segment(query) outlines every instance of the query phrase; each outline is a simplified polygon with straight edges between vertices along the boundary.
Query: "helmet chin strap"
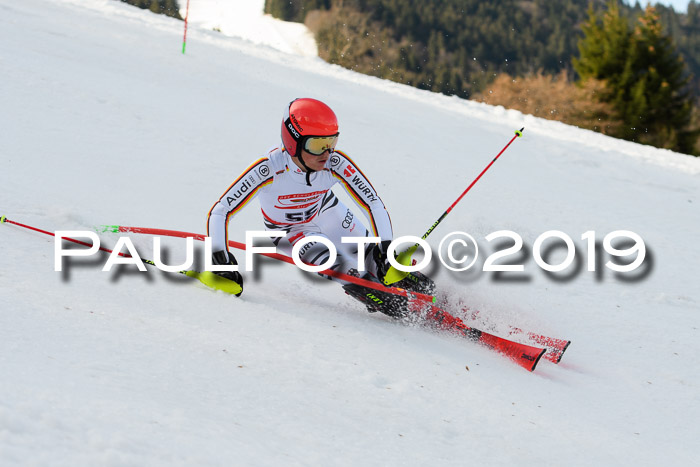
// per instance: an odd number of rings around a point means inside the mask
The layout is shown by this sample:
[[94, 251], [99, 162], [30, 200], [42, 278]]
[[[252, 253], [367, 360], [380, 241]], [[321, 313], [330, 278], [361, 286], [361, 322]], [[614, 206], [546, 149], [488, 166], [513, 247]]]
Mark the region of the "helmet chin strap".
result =
[[303, 166], [306, 170], [306, 182], [307, 186], [311, 186], [310, 179], [310, 174], [315, 171], [314, 170], [307, 166], [305, 162], [302, 157], [302, 152], [300, 148], [298, 148], [298, 154], [297, 156], [299, 160]]

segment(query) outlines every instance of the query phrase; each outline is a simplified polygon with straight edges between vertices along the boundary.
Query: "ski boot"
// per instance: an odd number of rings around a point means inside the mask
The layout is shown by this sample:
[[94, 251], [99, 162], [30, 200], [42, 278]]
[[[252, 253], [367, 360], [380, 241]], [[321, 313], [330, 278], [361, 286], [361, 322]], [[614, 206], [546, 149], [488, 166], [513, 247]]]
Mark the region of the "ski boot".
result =
[[429, 295], [434, 295], [436, 290], [435, 283], [427, 276], [417, 271], [415, 272], [411, 272], [403, 279], [393, 284], [392, 287], [402, 288], [408, 291]]
[[351, 283], [343, 285], [343, 288], [348, 295], [364, 303], [369, 313], [380, 312], [395, 318], [400, 318], [405, 316], [408, 310], [408, 301], [407, 297], [377, 290]]
[[[409, 304], [409, 300], [407, 297], [365, 287], [355, 284], [349, 283], [342, 286], [347, 294], [365, 304], [369, 313], [380, 312], [392, 317], [401, 318], [406, 316], [415, 312], [417, 307], [416, 303]], [[435, 290], [435, 284], [430, 278], [419, 272], [411, 272], [407, 277], [391, 286], [409, 291], [428, 295], [432, 295]], [[370, 281], [380, 283], [376, 277], [368, 273], [362, 278]], [[352, 270], [348, 273], [358, 278], [359, 275], [356, 270]]]

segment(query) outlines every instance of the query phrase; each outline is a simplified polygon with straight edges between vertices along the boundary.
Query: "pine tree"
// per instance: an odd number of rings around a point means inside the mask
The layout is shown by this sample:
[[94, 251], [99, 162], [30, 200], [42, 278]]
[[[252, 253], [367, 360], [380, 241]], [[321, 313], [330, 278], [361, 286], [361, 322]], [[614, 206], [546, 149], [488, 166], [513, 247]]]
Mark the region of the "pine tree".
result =
[[627, 57], [631, 42], [631, 35], [625, 18], [621, 17], [617, 1], [612, 0], [608, 2], [607, 10], [601, 19], [591, 5], [588, 11], [589, 19], [582, 27], [585, 36], [579, 41], [579, 48], [580, 58], [573, 58], [573, 65], [583, 82], [590, 78], [604, 80], [608, 83], [609, 94], [604, 99], [612, 99], [627, 65]]
[[607, 3], [607, 10], [601, 19], [593, 9], [589, 9], [589, 21], [583, 26], [584, 38], [579, 41], [580, 57], [572, 62], [583, 83], [590, 79], [605, 81], [605, 92], [600, 95], [601, 101], [612, 103], [618, 116], [624, 123], [618, 137], [692, 154], [697, 133], [688, 130], [692, 108], [692, 98], [688, 91], [689, 75], [670, 38], [664, 33], [656, 10], [650, 5], [638, 19], [634, 30], [630, 30], [626, 19], [621, 16], [617, 2], [612, 0]]
[[658, 15], [654, 7], [648, 6], [643, 15], [639, 18], [633, 34], [628, 65], [619, 85], [619, 90], [629, 90], [629, 95], [620, 92], [615, 101], [615, 106], [621, 111], [624, 121], [631, 125], [625, 129], [625, 138], [687, 152], [693, 148], [687, 146], [687, 127], [690, 122], [692, 103], [688, 88], [690, 77], [686, 70], [685, 63], [677, 52], [671, 38], [664, 34]]

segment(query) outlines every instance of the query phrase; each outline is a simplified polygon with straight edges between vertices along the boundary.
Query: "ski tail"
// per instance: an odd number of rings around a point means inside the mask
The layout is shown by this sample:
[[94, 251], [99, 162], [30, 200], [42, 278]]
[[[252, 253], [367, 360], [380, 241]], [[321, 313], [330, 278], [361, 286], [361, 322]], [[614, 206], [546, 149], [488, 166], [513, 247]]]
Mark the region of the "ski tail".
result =
[[[567, 340], [550, 337], [544, 335], [531, 332], [527, 332], [518, 327], [512, 326], [508, 326], [509, 336], [525, 336], [530, 343], [539, 346], [544, 347], [546, 351], [544, 358], [554, 363], [560, 363], [564, 353], [572, 342]], [[462, 305], [461, 308], [462, 312], [468, 314], [471, 320], [476, 321], [481, 317], [481, 312], [475, 309], [471, 309]]]
[[410, 300], [409, 304], [412, 311], [421, 310], [427, 320], [439, 329], [458, 333], [471, 340], [487, 347], [507, 357], [520, 366], [530, 371], [534, 371], [540, 360], [548, 351], [544, 348], [539, 348], [505, 339], [468, 326], [459, 318], [452, 315], [431, 303], [420, 300]]
[[559, 363], [564, 353], [571, 343], [571, 341], [549, 337], [533, 333], [528, 331], [527, 336], [531, 342], [541, 345], [546, 348], [547, 352], [545, 358], [555, 363]]

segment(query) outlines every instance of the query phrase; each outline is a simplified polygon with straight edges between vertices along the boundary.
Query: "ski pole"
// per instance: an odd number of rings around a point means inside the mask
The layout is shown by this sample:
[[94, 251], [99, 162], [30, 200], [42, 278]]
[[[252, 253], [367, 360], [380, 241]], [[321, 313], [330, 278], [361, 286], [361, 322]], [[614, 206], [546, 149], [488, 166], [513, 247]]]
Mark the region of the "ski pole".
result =
[[511, 139], [503, 148], [472, 182], [466, 189], [438, 219], [426, 232], [422, 237], [424, 241], [430, 234], [442, 221], [460, 201], [471, 189], [484, 174], [495, 162], [511, 144], [516, 138], [521, 137], [524, 127], [515, 131], [515, 135]]
[[[236, 295], [242, 292], [241, 286], [235, 282], [217, 275], [209, 271], [200, 272], [192, 270], [182, 270], [177, 272], [186, 276], [198, 279], [202, 283], [207, 286], [224, 292]], [[9, 219], [5, 216], [0, 216], [0, 223], [5, 223], [12, 224], [30, 230], [45, 234], [50, 236], [57, 237], [54, 233], [14, 221]], [[92, 247], [94, 245], [68, 237], [60, 237], [64, 240], [88, 247]], [[140, 258], [142, 262], [153, 266], [157, 266], [152, 260]], [[99, 250], [112, 254], [114, 251], [99, 246]], [[118, 252], [118, 255], [124, 257], [130, 257], [132, 256], [124, 253]]]
[[[424, 240], [427, 238], [433, 230], [437, 227], [459, 202], [471, 189], [484, 174], [495, 162], [511, 144], [517, 137], [521, 137], [524, 127], [519, 130], [515, 130], [515, 134], [507, 144], [503, 148], [472, 182], [460, 196], [458, 197], [426, 232], [420, 239]], [[410, 257], [420, 245], [417, 243], [404, 252], [398, 255], [397, 261], [402, 264], [410, 262]]]

